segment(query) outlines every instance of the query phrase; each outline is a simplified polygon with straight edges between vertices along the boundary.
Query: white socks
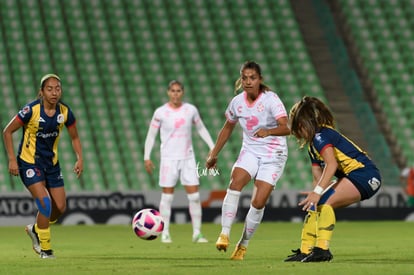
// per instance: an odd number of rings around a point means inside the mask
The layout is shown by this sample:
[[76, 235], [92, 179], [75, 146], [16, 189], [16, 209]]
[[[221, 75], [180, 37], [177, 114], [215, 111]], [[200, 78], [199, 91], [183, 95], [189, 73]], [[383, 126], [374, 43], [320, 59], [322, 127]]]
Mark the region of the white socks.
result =
[[191, 194], [187, 194], [187, 195], [189, 202], [189, 211], [191, 218], [193, 229], [193, 237], [198, 236], [201, 232], [202, 214], [202, 210], [200, 200], [200, 196], [199, 192], [196, 192]]
[[239, 244], [240, 244], [246, 247], [248, 246], [248, 243], [251, 238], [260, 224], [262, 220], [264, 213], [264, 209], [266, 208], [258, 209], [254, 208], [251, 204], [248, 212], [246, 217], [242, 236], [239, 242]]
[[[202, 215], [202, 211], [199, 192], [190, 194], [186, 194], [189, 201], [189, 211], [193, 227], [193, 236], [196, 236], [201, 233]], [[159, 207], [160, 213], [164, 220], [164, 229], [162, 233], [169, 234], [170, 221], [171, 217], [171, 208], [174, 196], [174, 194], [170, 194], [162, 193]]]
[[221, 218], [222, 228], [221, 234], [230, 235], [230, 230], [237, 213], [238, 205], [241, 192], [233, 190], [227, 189], [227, 192], [225, 197], [223, 201], [222, 210], [222, 214]]
[[159, 207], [160, 213], [163, 218], [164, 222], [164, 228], [163, 233], [165, 233], [169, 234], [169, 230], [171, 213], [171, 207], [174, 195], [175, 194], [170, 194], [162, 193]]

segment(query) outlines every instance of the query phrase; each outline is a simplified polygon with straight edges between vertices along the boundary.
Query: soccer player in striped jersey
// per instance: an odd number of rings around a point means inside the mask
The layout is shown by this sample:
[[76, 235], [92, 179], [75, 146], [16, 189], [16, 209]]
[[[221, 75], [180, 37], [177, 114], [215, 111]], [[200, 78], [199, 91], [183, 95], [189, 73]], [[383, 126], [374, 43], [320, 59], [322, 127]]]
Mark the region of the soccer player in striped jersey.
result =
[[[47, 74], [41, 78], [38, 98], [24, 106], [5, 128], [3, 132], [4, 141], [8, 156], [10, 174], [21, 178], [25, 186], [29, 191], [36, 203], [38, 210], [35, 223], [26, 226], [26, 231], [32, 241], [34, 251], [39, 254], [41, 258], [54, 258], [51, 242], [50, 224], [56, 222], [66, 209], [66, 197], [63, 178], [58, 157], [58, 144], [61, 132], [65, 125], [68, 130], [77, 159], [73, 169], [79, 178], [83, 170], [82, 149], [76, 126], [76, 120], [70, 108], [61, 101], [62, 90], [60, 77], [54, 74]], [[23, 127], [23, 133], [16, 158], [13, 143], [12, 134]]]
[[284, 260], [286, 261], [317, 262], [330, 261], [333, 257], [329, 249], [329, 245], [336, 223], [334, 209], [348, 206], [354, 203], [371, 198], [381, 188], [381, 174], [374, 163], [365, 152], [354, 143], [335, 129], [335, 124], [333, 115], [326, 105], [318, 98], [306, 96], [291, 108], [289, 122], [292, 134], [299, 140], [301, 148], [307, 145], [312, 166], [313, 182], [313, 191], [308, 192], [307, 197], [299, 203], [303, 210], [308, 212], [302, 230], [300, 249], [291, 251], [295, 253]]
[[235, 92], [243, 91], [232, 98], [225, 112], [226, 120], [223, 127], [218, 135], [215, 146], [210, 152], [206, 162], [206, 168], [212, 168], [216, 166], [218, 154], [230, 137], [237, 123], [239, 123], [243, 131], [242, 147], [238, 158], [233, 166], [229, 185], [222, 206], [221, 225], [223, 227], [216, 243], [216, 249], [226, 251], [230, 243], [229, 238], [232, 224], [236, 216], [240, 197], [243, 188], [252, 180], [254, 181], [254, 189], [249, 210], [246, 217], [243, 232], [231, 256], [231, 260], [243, 260], [246, 253], [249, 242], [262, 220], [266, 204], [279, 179], [282, 175], [287, 159], [288, 150], [286, 136], [291, 133], [287, 125], [288, 121], [287, 113], [283, 103], [276, 93], [264, 84], [260, 65], [253, 61], [247, 61], [242, 65], [239, 78], [235, 84]]
[[156, 109], [151, 120], [145, 143], [144, 156], [145, 169], [150, 175], [155, 167], [150, 158], [150, 156], [158, 131], [160, 131], [161, 146], [160, 158], [159, 185], [162, 189], [161, 198], [159, 208], [161, 214], [164, 220], [164, 229], [160, 239], [164, 243], [171, 243], [172, 241], [169, 230], [171, 214], [171, 207], [174, 195], [174, 190], [178, 179], [186, 190], [189, 203], [189, 212], [191, 217], [193, 228], [193, 233], [192, 240], [196, 243], [205, 243], [209, 241], [201, 233], [202, 211], [199, 190], [199, 180], [197, 172], [197, 167], [192, 142], [192, 128], [194, 126], [200, 136], [211, 149], [214, 143], [199, 114], [197, 108], [193, 105], [182, 100], [184, 93], [184, 85], [175, 79], [169, 83], [167, 92], [169, 101]]

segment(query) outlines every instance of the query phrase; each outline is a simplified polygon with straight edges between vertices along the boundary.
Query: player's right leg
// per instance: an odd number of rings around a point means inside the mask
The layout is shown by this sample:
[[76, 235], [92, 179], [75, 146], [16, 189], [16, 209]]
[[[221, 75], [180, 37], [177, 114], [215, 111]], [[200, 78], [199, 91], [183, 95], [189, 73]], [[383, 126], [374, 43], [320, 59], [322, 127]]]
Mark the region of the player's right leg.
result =
[[223, 201], [222, 207], [221, 220], [222, 229], [220, 234], [216, 242], [216, 248], [220, 251], [222, 250], [227, 251], [230, 242], [229, 238], [232, 225], [236, 217], [238, 209], [239, 200], [241, 193], [241, 191], [247, 183], [251, 180], [252, 176], [245, 167], [250, 167], [249, 162], [250, 158], [247, 158], [247, 155], [244, 155], [243, 161], [238, 160], [238, 161], [234, 166], [232, 170], [230, 184], [227, 190], [226, 195]]
[[232, 190], [228, 189], [225, 197], [223, 201], [222, 208], [221, 222], [222, 228], [221, 232], [216, 242], [216, 248], [220, 251], [222, 250], [226, 252], [229, 245], [229, 238], [231, 227], [236, 216], [238, 207], [239, 200], [241, 192], [240, 191]]
[[294, 261], [299, 262], [309, 255], [312, 251], [312, 248], [315, 246], [317, 230], [317, 217], [318, 213], [315, 211], [309, 211], [306, 216], [303, 225], [301, 236], [301, 247], [296, 250], [292, 250], [293, 254], [290, 255], [283, 261], [288, 262]]
[[162, 189], [162, 192], [159, 207], [159, 211], [164, 221], [164, 227], [163, 231], [161, 235], [161, 242], [166, 243], [171, 243], [172, 241], [169, 229], [170, 229], [171, 209], [174, 196], [174, 192], [175, 186], [178, 180], [179, 173], [178, 164], [179, 164], [177, 160], [170, 160], [161, 158], [160, 164], [159, 181], [159, 185]]
[[171, 207], [174, 196], [174, 194], [172, 193], [164, 193], [164, 191], [161, 195], [161, 198], [159, 207], [160, 213], [163, 218], [164, 222], [164, 228], [161, 237], [161, 242], [166, 243], [171, 243], [172, 241], [169, 230], [170, 226], [171, 212]]
[[27, 234], [30, 238], [32, 242], [32, 247], [35, 252], [35, 253], [40, 254], [41, 249], [40, 247], [40, 243], [37, 232], [35, 230], [35, 226], [34, 224], [30, 224], [25, 227], [25, 230]]
[[[32, 165], [24, 163], [20, 163], [23, 174], [22, 178], [23, 182], [31, 194], [35, 201], [38, 211], [35, 224], [26, 226], [26, 231], [32, 242], [32, 247], [36, 253], [39, 253], [41, 258], [44, 251], [50, 251], [48, 259], [53, 256], [51, 248], [50, 235], [49, 220], [52, 209], [52, 203], [48, 192], [45, 186], [45, 178], [42, 170]], [[39, 173], [35, 173], [36, 169]]]

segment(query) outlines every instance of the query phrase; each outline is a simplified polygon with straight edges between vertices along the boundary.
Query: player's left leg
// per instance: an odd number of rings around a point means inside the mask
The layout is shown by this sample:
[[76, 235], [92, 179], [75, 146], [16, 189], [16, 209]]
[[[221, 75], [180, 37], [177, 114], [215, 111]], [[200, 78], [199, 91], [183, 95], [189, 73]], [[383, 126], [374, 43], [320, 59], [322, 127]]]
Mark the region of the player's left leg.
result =
[[49, 223], [51, 224], [55, 224], [58, 219], [66, 210], [66, 194], [65, 190], [63, 186], [58, 187], [50, 188], [48, 190], [51, 197], [52, 203], [51, 216], [50, 214]]
[[196, 185], [186, 185], [185, 188], [187, 193], [187, 197], [189, 201], [189, 213], [190, 213], [193, 230], [192, 240], [196, 243], [207, 243], [208, 241], [203, 235], [201, 231], [202, 221], [202, 210], [200, 198], [200, 194], [198, 190], [198, 186]]
[[251, 203], [249, 210], [246, 216], [242, 235], [235, 250], [232, 255], [230, 259], [237, 260], [243, 260], [250, 240], [253, 236], [260, 224], [263, 218], [266, 203], [270, 195], [274, 188], [274, 186], [266, 182], [260, 180], [256, 180]]
[[199, 179], [197, 173], [197, 166], [195, 158], [191, 158], [184, 161], [180, 161], [179, 165], [180, 175], [180, 180], [186, 191], [189, 204], [189, 211], [193, 228], [192, 241], [196, 243], [207, 243], [208, 241], [203, 235], [201, 231], [202, 223], [202, 210], [199, 189]]

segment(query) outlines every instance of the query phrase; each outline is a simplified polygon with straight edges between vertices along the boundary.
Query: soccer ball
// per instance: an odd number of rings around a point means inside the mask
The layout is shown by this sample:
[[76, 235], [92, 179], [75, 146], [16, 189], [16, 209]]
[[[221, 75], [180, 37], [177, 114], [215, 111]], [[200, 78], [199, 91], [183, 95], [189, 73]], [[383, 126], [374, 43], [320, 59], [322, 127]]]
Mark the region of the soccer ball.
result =
[[146, 240], [153, 240], [157, 238], [162, 232], [164, 227], [164, 223], [163, 219], [161, 215], [158, 211], [154, 209], [147, 208], [139, 211], [135, 214], [132, 220], [132, 228], [135, 234], [140, 238]]

